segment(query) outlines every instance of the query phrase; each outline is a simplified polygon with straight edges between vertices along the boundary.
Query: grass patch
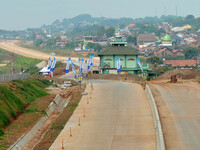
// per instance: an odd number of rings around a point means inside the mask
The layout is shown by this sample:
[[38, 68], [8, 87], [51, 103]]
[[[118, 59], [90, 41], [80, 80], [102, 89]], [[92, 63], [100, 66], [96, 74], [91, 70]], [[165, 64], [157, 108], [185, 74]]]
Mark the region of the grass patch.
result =
[[[4, 128], [5, 127], [10, 123], [12, 119], [16, 119], [19, 113], [23, 113], [27, 105], [28, 105], [36, 99], [44, 96], [48, 95], [47, 91], [45, 89], [43, 89], [52, 84], [47, 80], [32, 79], [28, 79], [23, 81], [18, 81], [18, 80], [0, 85], [0, 128]], [[39, 111], [35, 108], [31, 109], [29, 109], [24, 112], [26, 113], [36, 112]], [[0, 129], [0, 135], [3, 135], [3, 131], [4, 130]]]
[[[37, 67], [35, 65], [41, 62], [41, 60], [39, 59], [35, 59], [22, 56], [15, 54], [14, 55], [14, 62], [15, 72], [21, 72], [21, 68], [22, 68], [28, 73], [33, 74], [38, 71]], [[5, 61], [8, 62], [6, 66], [2, 67], [0, 67], [0, 73], [10, 73], [11, 61], [11, 55], [12, 53], [5, 51], [7, 50], [0, 49], [0, 63], [4, 63]]]
[[78, 105], [78, 103], [74, 103], [70, 105], [70, 110], [75, 110]]
[[10, 147], [6, 146], [0, 145], [0, 148], [8, 148]]

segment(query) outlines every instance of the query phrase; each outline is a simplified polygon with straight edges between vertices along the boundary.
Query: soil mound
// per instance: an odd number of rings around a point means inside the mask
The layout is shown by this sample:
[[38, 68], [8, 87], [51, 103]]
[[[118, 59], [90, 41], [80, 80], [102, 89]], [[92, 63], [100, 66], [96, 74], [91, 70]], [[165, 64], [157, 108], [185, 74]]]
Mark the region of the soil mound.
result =
[[196, 69], [174, 69], [176, 70], [172, 70], [168, 71], [161, 75], [157, 78], [155, 79], [170, 79], [172, 75], [177, 75], [177, 76], [182, 78], [183, 79], [193, 79], [199, 76], [200, 74], [200, 70]]

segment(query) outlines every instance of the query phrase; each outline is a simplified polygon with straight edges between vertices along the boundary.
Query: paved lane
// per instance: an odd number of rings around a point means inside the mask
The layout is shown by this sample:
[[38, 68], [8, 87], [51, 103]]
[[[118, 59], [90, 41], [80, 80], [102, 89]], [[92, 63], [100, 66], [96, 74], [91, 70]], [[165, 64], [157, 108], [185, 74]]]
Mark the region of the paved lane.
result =
[[[56, 150], [61, 149], [61, 142], [63, 138], [64, 144], [65, 149], [82, 150], [139, 150], [152, 150], [156, 149], [156, 141], [152, 115], [149, 104], [144, 91], [140, 85], [136, 84], [119, 82], [109, 81], [93, 81], [94, 89], [94, 94], [92, 95], [92, 99], [87, 105], [87, 96], [83, 96], [77, 108], [72, 116], [61, 133], [51, 147], [50, 150]], [[87, 86], [86, 91], [89, 92], [91, 91], [91, 86]], [[70, 126], [72, 129], [72, 137], [69, 136]], [[81, 121], [81, 126], [78, 126], [78, 121], [80, 117]], [[84, 111], [85, 107], [86, 117], [83, 117]]]
[[[200, 92], [200, 88], [199, 84], [195, 83], [189, 83], [185, 84], [160, 84], [162, 85], [152, 84], [152, 86], [157, 90], [155, 91], [154, 89], [154, 93], [156, 97], [160, 95], [160, 97], [156, 99], [161, 109], [164, 107], [164, 105], [166, 105], [168, 113], [166, 114], [161, 110], [160, 111], [162, 117], [163, 115], [163, 119], [161, 119], [161, 121], [164, 127], [164, 135], [166, 139], [166, 143], [167, 149], [174, 150], [199, 150], [200, 148]], [[159, 102], [163, 101], [163, 105]]]

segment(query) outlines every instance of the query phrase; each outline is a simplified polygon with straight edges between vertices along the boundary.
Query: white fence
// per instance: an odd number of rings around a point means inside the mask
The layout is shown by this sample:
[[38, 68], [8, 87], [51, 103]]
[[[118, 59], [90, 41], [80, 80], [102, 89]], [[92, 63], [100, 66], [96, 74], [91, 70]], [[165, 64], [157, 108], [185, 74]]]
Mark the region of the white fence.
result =
[[155, 100], [148, 85], [146, 85], [145, 91], [150, 103], [152, 109], [154, 121], [156, 133], [157, 143], [157, 150], [165, 150], [165, 144], [163, 135], [162, 128], [159, 115], [155, 101]]
[[30, 75], [28, 74], [0, 74], [0, 82], [9, 82], [13, 80], [23, 80], [29, 78]]
[[45, 111], [46, 113], [46, 115], [41, 118], [29, 131], [25, 134], [15, 143], [7, 150], [22, 150], [28, 143], [28, 142], [32, 140], [32, 139], [41, 128], [47, 120], [52, 113], [53, 112], [54, 112], [57, 107], [57, 105], [59, 105], [62, 99], [62, 97], [58, 94], [54, 100], [49, 106], [47, 110]]

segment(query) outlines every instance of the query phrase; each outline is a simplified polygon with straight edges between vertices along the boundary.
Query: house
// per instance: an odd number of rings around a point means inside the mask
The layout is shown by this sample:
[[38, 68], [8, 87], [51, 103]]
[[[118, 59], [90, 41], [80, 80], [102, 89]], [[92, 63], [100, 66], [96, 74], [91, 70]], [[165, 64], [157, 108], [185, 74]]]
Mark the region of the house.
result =
[[187, 67], [185, 66], [190, 67], [196, 67], [197, 65], [197, 61], [195, 60], [166, 60], [165, 59], [164, 64], [171, 67], [176, 67], [174, 68], [179, 67]]
[[157, 42], [156, 35], [154, 34], [139, 34], [138, 38], [137, 36], [137, 41], [139, 48], [146, 47], [149, 45], [154, 44], [155, 45], [156, 40]]
[[[117, 63], [116, 58], [119, 57], [121, 62], [121, 73], [139, 74], [141, 71], [137, 63], [138, 56], [139, 54], [136, 49], [125, 46], [127, 42], [123, 41], [121, 35], [120, 30], [118, 30], [118, 32], [116, 34], [116, 40], [110, 42], [112, 46], [111, 47], [104, 50], [97, 54], [100, 58], [100, 69], [103, 74], [117, 74]], [[151, 69], [148, 64], [143, 64], [142, 66], [146, 76], [147, 75], [148, 75], [149, 70], [151, 70]]]
[[63, 47], [64, 47], [66, 43], [70, 41], [72, 39], [58, 39], [56, 42], [56, 46]]
[[182, 50], [175, 50], [168, 48], [170, 47], [164, 47], [166, 48], [159, 49], [159, 50], [154, 52], [154, 55], [160, 57], [160, 58], [168, 56], [185, 56], [185, 55]]
[[181, 43], [182, 39], [178, 36], [176, 34], [172, 34], [171, 36], [172, 42], [174, 42]]
[[172, 40], [170, 35], [166, 34], [161, 40], [161, 42], [160, 46], [171, 47], [172, 47]]

